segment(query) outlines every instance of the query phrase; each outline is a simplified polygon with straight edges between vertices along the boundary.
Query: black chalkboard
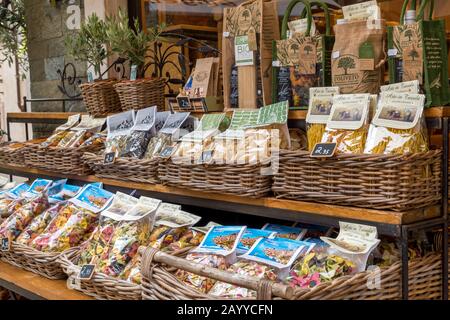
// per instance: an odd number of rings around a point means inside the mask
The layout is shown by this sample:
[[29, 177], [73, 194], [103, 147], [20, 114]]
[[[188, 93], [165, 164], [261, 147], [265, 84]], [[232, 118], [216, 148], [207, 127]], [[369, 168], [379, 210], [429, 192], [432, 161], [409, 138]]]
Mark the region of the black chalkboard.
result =
[[108, 152], [110, 153], [106, 153], [104, 157], [104, 164], [113, 164], [115, 162], [115, 158], [116, 156], [115, 152]]
[[312, 152], [311, 153], [311, 157], [325, 157], [323, 158], [329, 157], [333, 157], [337, 147], [337, 143], [317, 143], [314, 147]]
[[1, 240], [0, 251], [9, 251], [10, 249], [10, 243], [9, 238], [2, 238]]
[[81, 279], [85, 280], [89, 280], [91, 279], [95, 269], [95, 265], [92, 264], [82, 265], [78, 278]]
[[291, 88], [290, 75], [290, 69], [286, 67], [281, 67], [278, 73], [278, 87], [277, 91], [278, 93], [277, 102], [289, 101], [290, 106], [291, 106], [292, 96]]
[[189, 97], [185, 96], [179, 96], [181, 97], [177, 97], [177, 101], [180, 108], [183, 109], [190, 109], [191, 106]]
[[174, 146], [170, 146], [165, 148], [160, 152], [159, 156], [162, 158], [170, 158], [175, 151], [176, 147]]

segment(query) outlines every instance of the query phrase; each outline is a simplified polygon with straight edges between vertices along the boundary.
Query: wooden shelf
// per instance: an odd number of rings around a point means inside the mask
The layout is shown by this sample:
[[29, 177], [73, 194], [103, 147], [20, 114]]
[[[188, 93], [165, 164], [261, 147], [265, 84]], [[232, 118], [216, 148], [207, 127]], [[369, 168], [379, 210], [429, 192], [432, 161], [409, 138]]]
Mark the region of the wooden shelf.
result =
[[0, 172], [33, 178], [40, 177], [46, 177], [55, 178], [64, 177], [72, 181], [77, 181], [81, 183], [90, 182], [103, 182], [107, 189], [116, 190], [139, 190], [139, 193], [160, 198], [164, 201], [171, 201], [179, 204], [190, 205], [225, 211], [233, 213], [240, 213], [294, 221], [323, 224], [332, 226], [337, 224], [339, 220], [343, 220], [368, 223], [379, 226], [381, 234], [398, 234], [401, 225], [410, 224], [441, 217], [441, 209], [439, 205], [402, 212], [351, 207], [281, 199], [270, 197], [255, 199], [230, 195], [225, 195], [217, 193], [203, 192], [161, 185], [155, 185], [143, 183], [128, 182], [112, 179], [99, 178], [95, 176], [72, 176], [30, 168], [8, 166], [2, 165]]
[[66, 280], [51, 280], [33, 273], [13, 266], [7, 263], [0, 261], [0, 286], [12, 291], [28, 299], [63, 300], [92, 300], [94, 299], [77, 291], [68, 289], [66, 284]]

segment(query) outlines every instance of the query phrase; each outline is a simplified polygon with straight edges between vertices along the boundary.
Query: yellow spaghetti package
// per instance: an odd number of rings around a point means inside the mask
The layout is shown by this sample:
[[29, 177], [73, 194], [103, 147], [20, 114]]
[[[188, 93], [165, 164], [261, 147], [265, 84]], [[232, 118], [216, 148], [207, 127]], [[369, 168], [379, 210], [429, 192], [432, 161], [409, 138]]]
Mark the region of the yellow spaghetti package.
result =
[[426, 152], [429, 148], [427, 131], [423, 114], [425, 96], [420, 94], [389, 92], [383, 92], [380, 97], [380, 103], [369, 130], [369, 134], [365, 148], [364, 153], [375, 154], [401, 154]]
[[336, 95], [333, 99], [333, 104], [321, 142], [324, 143], [337, 143], [337, 153], [358, 154], [363, 153], [368, 131], [368, 117], [370, 101], [370, 94], [348, 94], [346, 95]]
[[311, 151], [317, 143], [320, 143], [325, 130], [326, 124], [331, 111], [333, 96], [339, 94], [339, 87], [319, 87], [317, 88], [310, 88], [310, 96], [308, 112], [306, 119], [308, 150]]

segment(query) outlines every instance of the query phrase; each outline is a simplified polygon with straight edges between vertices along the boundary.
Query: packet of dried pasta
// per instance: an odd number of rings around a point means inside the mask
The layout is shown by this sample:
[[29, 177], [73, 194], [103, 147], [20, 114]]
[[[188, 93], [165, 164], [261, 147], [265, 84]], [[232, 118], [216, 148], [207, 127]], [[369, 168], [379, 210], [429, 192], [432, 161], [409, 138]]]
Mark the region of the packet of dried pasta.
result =
[[275, 235], [277, 233], [269, 230], [247, 228], [245, 232], [243, 234], [238, 244], [237, 249], [237, 253], [239, 254], [243, 254], [249, 250], [257, 240], [264, 237], [265, 238], [273, 238]]
[[145, 154], [150, 140], [152, 136], [156, 134], [154, 127], [156, 120], [156, 111], [157, 109], [156, 106], [139, 110], [138, 111], [136, 117], [134, 126], [131, 129], [131, 131], [127, 139], [123, 156], [137, 158], [142, 158]]
[[[249, 276], [254, 278], [263, 279], [274, 281], [278, 280], [276, 272], [273, 267], [255, 262], [243, 260], [240, 260], [230, 266], [227, 270], [228, 272], [244, 276]], [[241, 287], [228, 283], [217, 281], [213, 286], [209, 292], [209, 294], [220, 297], [226, 299], [235, 299], [256, 298], [256, 291]]]
[[188, 227], [193, 225], [200, 221], [201, 217], [195, 215], [187, 212], [183, 211], [179, 205], [175, 205], [166, 203], [163, 203], [158, 209], [156, 215], [155, 225], [160, 226], [158, 225], [163, 225], [167, 226], [171, 228], [175, 228]]
[[64, 124], [55, 129], [55, 132], [45, 141], [40, 144], [41, 147], [55, 147], [59, 144], [62, 139], [64, 139], [69, 132], [70, 129], [77, 125], [80, 120], [80, 114], [76, 114], [78, 115], [69, 116], [68, 119], [67, 123]]
[[105, 154], [108, 153], [114, 152], [116, 157], [121, 157], [126, 151], [127, 139], [135, 122], [135, 114], [133, 110], [128, 111], [113, 115], [107, 117], [107, 132], [108, 130], [107, 138], [105, 144]]
[[125, 214], [134, 206], [138, 203], [138, 199], [118, 191], [114, 196], [110, 206], [101, 213], [98, 224], [87, 241], [82, 244], [80, 250], [80, 256], [77, 264], [81, 266], [87, 264], [94, 264], [103, 254], [107, 249], [115, 230]]
[[337, 153], [343, 153], [358, 154], [363, 153], [368, 131], [368, 115], [370, 103], [370, 94], [348, 94], [344, 95], [335, 95], [333, 98], [333, 104], [321, 142], [324, 143], [337, 143]]
[[4, 218], [8, 216], [23, 205], [24, 203], [22, 196], [22, 194], [28, 190], [30, 186], [26, 183], [22, 183], [9, 190], [1, 192], [0, 205], [0, 217]]
[[307, 231], [307, 229], [303, 228], [282, 225], [267, 223], [262, 228], [262, 230], [273, 232], [275, 232], [274, 237], [280, 238], [284, 238], [294, 240], [301, 240]]
[[145, 197], [141, 197], [136, 205], [131, 208], [122, 218], [122, 220], [114, 231], [110, 244], [96, 265], [96, 270], [105, 274], [116, 277], [120, 275], [128, 264], [136, 254], [139, 247], [148, 243], [154, 221], [156, 210], [161, 201], [154, 199]]
[[315, 145], [320, 142], [325, 131], [326, 124], [331, 110], [334, 95], [339, 95], [339, 87], [319, 87], [317, 88], [309, 88], [310, 94], [309, 106], [306, 121], [308, 145], [308, 150], [312, 151]]
[[364, 153], [383, 154], [401, 154], [426, 152], [429, 148], [427, 131], [423, 113], [425, 99], [425, 95], [406, 93], [386, 92], [381, 94], [380, 101], [380, 105], [370, 127]]
[[95, 227], [98, 221], [99, 212], [103, 210], [112, 200], [113, 194], [105, 190], [93, 185], [86, 185], [74, 198], [69, 200], [67, 204], [63, 207], [53, 219], [44, 231], [31, 242], [31, 246], [41, 251], [61, 252], [72, 247], [77, 246], [83, 242], [88, 237]]
[[82, 115], [80, 123], [69, 131], [67, 133], [59, 142], [57, 145], [58, 148], [72, 148], [79, 147], [96, 133], [99, 132], [104, 124], [105, 120], [104, 118], [94, 118], [88, 115]]

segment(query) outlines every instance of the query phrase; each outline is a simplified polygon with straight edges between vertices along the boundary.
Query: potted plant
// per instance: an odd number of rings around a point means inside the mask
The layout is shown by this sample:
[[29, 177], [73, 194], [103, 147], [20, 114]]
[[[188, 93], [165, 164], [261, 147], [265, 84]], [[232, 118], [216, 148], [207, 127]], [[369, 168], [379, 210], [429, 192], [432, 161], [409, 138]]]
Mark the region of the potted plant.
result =
[[119, 96], [123, 110], [138, 109], [156, 105], [160, 111], [164, 108], [164, 95], [165, 83], [163, 78], [145, 78], [145, 71], [149, 65], [145, 61], [148, 53], [154, 44], [160, 37], [164, 26], [159, 26], [155, 28], [150, 28], [145, 32], [140, 29], [138, 19], [134, 20], [133, 28], [129, 24], [128, 17], [125, 11], [120, 10], [116, 16], [106, 18], [106, 34], [112, 51], [116, 53], [121, 57], [128, 60], [135, 73], [136, 79], [122, 80], [114, 86]]
[[[80, 85], [80, 87], [86, 108], [89, 113], [95, 116], [103, 116], [109, 113], [121, 111], [120, 100], [113, 86], [118, 81], [114, 79], [103, 80], [101, 70], [104, 61], [111, 53], [108, 49], [107, 44], [106, 23], [103, 21], [94, 13], [83, 23], [78, 33], [69, 35], [65, 39], [65, 44], [69, 54], [79, 61], [84, 61], [88, 63], [88, 67], [93, 67], [95, 75], [88, 76], [90, 82]], [[98, 78], [94, 81], [94, 76]]]

